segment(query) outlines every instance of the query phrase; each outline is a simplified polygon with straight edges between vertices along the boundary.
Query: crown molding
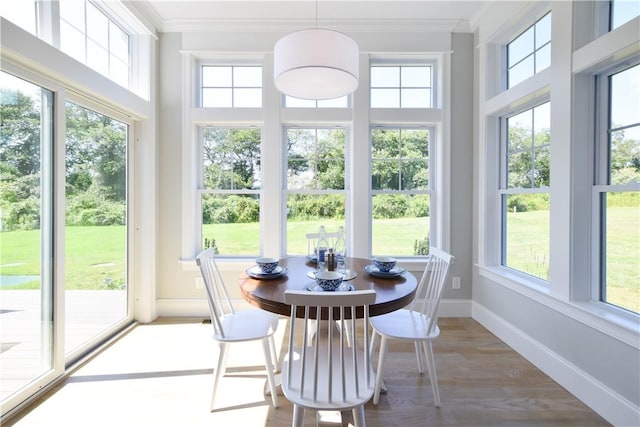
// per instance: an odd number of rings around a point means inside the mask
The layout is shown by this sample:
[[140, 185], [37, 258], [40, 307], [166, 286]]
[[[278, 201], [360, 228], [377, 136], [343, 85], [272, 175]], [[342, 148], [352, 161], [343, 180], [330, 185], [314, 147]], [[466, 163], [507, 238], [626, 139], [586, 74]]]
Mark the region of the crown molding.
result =
[[[162, 22], [160, 32], [214, 32], [221, 33], [270, 32], [283, 33], [316, 27], [315, 20], [303, 19], [208, 19], [186, 19], [166, 20]], [[345, 20], [318, 21], [317, 27], [331, 29], [347, 33], [368, 32], [400, 32], [431, 33], [454, 32], [470, 32], [470, 27], [468, 21], [457, 19], [343, 19]]]

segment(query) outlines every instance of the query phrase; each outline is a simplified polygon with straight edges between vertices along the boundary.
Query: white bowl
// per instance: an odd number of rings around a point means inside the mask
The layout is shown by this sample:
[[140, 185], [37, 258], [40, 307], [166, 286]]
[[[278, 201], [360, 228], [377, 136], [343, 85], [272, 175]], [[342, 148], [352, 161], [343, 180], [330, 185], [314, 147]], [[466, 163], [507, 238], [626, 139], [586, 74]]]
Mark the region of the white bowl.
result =
[[315, 277], [317, 285], [321, 287], [324, 291], [333, 291], [339, 287], [342, 282], [344, 278], [344, 274], [334, 271], [321, 271], [316, 273]]
[[396, 259], [392, 257], [386, 256], [381, 256], [377, 257], [374, 257], [373, 260], [374, 265], [379, 271], [384, 272], [388, 272], [394, 268], [396, 264]]
[[273, 272], [278, 266], [278, 259], [274, 258], [268, 258], [264, 257], [266, 258], [258, 258], [256, 259], [256, 263], [260, 268], [263, 273], [268, 274], [273, 273]]

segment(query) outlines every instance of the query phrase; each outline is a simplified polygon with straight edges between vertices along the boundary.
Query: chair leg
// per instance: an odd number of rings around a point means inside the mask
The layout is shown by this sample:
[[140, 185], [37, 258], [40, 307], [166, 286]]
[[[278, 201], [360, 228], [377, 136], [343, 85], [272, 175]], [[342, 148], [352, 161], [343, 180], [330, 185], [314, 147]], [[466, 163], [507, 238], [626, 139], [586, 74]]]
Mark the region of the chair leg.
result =
[[414, 341], [415, 351], [417, 359], [417, 363], [418, 371], [421, 374], [425, 373], [424, 372], [424, 355], [421, 343], [418, 341]]
[[354, 426], [357, 427], [366, 427], [366, 422], [365, 418], [364, 405], [361, 405], [356, 408], [352, 408], [352, 413], [354, 421]]
[[263, 351], [264, 353], [266, 372], [267, 370], [268, 382], [270, 387], [273, 407], [276, 408], [278, 407], [278, 399], [274, 374], [273, 367], [274, 366], [272, 361], [271, 356], [272, 347], [268, 338], [262, 340]]
[[430, 378], [435, 405], [437, 407], [441, 407], [440, 400], [439, 391], [436, 372], [435, 359], [433, 354], [432, 343], [431, 341], [425, 341], [423, 344], [426, 356], [427, 362], [427, 366]]
[[378, 366], [376, 374], [375, 390], [373, 398], [373, 402], [376, 406], [378, 403], [382, 384], [383, 364], [387, 349], [387, 339], [385, 336], [381, 336], [380, 350], [379, 353]]
[[375, 330], [373, 330], [371, 335], [369, 353], [370, 351], [370, 358], [373, 358], [374, 353], [377, 342], [378, 335]]
[[292, 427], [303, 427], [304, 414], [305, 410], [301, 407], [295, 404], [293, 410]]
[[276, 350], [275, 340], [272, 334], [269, 338], [269, 344], [273, 366], [274, 373], [275, 372], [279, 372], [279, 367], [278, 363], [279, 359]]
[[224, 343], [219, 343], [219, 350], [218, 363], [216, 369], [214, 377], [214, 382], [211, 400], [211, 404], [210, 409], [212, 412], [214, 409], [215, 399], [217, 390], [220, 380], [224, 375], [226, 368], [226, 360], [228, 352], [228, 345]]

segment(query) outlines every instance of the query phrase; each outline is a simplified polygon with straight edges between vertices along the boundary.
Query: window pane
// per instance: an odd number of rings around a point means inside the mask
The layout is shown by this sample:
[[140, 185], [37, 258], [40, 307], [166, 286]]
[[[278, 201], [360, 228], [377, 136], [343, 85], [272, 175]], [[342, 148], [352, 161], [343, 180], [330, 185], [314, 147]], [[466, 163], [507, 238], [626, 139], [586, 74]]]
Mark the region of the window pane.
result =
[[109, 48], [111, 54], [118, 58], [126, 63], [128, 68], [129, 58], [129, 38], [128, 34], [121, 30], [118, 26], [111, 22], [109, 27], [110, 41]]
[[203, 91], [203, 108], [228, 107], [232, 107], [232, 89], [218, 89], [205, 88]]
[[612, 0], [612, 9], [611, 30], [615, 29], [627, 22], [640, 15], [640, 3], [636, 0]]
[[262, 89], [234, 89], [234, 95], [233, 106], [243, 108], [252, 107], [257, 108], [262, 107]]
[[550, 220], [549, 209], [549, 198], [547, 193], [540, 194], [529, 194], [507, 195], [503, 196], [503, 215], [505, 222], [505, 245], [503, 249], [504, 265], [548, 281], [549, 275]]
[[65, 235], [65, 320], [74, 320], [65, 324], [65, 354], [69, 353], [105, 331], [127, 316], [127, 153], [128, 125], [111, 118], [67, 101], [66, 108], [66, 212]]
[[285, 98], [285, 106], [291, 108], [315, 108], [317, 103], [313, 100], [308, 100], [287, 96]]
[[372, 190], [400, 190], [400, 183], [399, 170], [400, 164], [398, 160], [393, 159], [391, 160], [372, 160], [371, 168], [372, 170]]
[[634, 124], [640, 124], [640, 64], [611, 76], [611, 122], [610, 127], [613, 129]]
[[34, 0], [15, 1], [11, 3], [11, 7], [7, 7], [8, 3], [7, 1], [2, 9], [2, 16], [16, 25], [34, 35], [36, 35], [36, 4]]
[[551, 41], [551, 14], [549, 13], [539, 20], [535, 25], [535, 48], [538, 49], [545, 44]]
[[532, 133], [533, 135], [533, 110], [527, 110], [527, 111], [511, 117], [507, 119], [508, 139], [508, 149], [509, 153], [525, 150], [530, 150], [533, 144]]
[[256, 189], [260, 187], [261, 176], [260, 165], [260, 151], [261, 137], [260, 130], [252, 128], [246, 129], [206, 128], [204, 132], [202, 157], [203, 161], [203, 186], [208, 189]]
[[547, 45], [538, 50], [535, 55], [535, 74], [549, 67], [550, 65], [550, 54], [551, 50], [550, 49], [551, 45], [547, 43]]
[[430, 89], [401, 89], [401, 98], [402, 108], [429, 108], [431, 105], [430, 99], [431, 93]]
[[371, 89], [371, 108], [400, 108], [400, 93], [399, 89]]
[[416, 195], [400, 194], [394, 195], [381, 194], [372, 196], [372, 255], [383, 255], [406, 256], [424, 255], [428, 252], [430, 224], [429, 220], [430, 208], [430, 196], [423, 194]]
[[[632, 183], [640, 183], [640, 138], [637, 137], [633, 138], [627, 136], [629, 129], [624, 130], [611, 133], [610, 154], [610, 185], [618, 185]], [[633, 128], [636, 134], [640, 133], [640, 126]]]
[[262, 68], [253, 66], [254, 67], [239, 67], [235, 66], [233, 70], [233, 83], [234, 87], [262, 87]]
[[640, 252], [640, 193], [636, 192], [619, 192], [604, 194], [605, 214], [605, 231], [604, 252], [606, 256], [606, 260], [603, 266], [604, 270], [603, 280], [604, 284], [603, 300], [611, 304], [636, 312], [640, 312], [640, 264], [637, 257]]
[[401, 154], [403, 158], [427, 158], [429, 154], [429, 131], [425, 129], [401, 129]]
[[427, 159], [422, 159], [420, 160], [403, 160], [401, 166], [402, 188], [404, 190], [424, 190], [428, 189], [429, 175], [428, 176], [429, 170], [428, 169], [429, 163]]
[[382, 159], [395, 158], [399, 156], [400, 152], [400, 129], [389, 129], [383, 128], [381, 129], [376, 129], [372, 130], [372, 158], [376, 159], [377, 158]]
[[431, 87], [431, 67], [410, 67], [401, 67], [401, 87]]
[[288, 164], [287, 173], [288, 189], [305, 189], [309, 190], [326, 189], [333, 189], [340, 190], [345, 188], [345, 162], [344, 158], [345, 142], [345, 133], [343, 129], [287, 129], [288, 151]]
[[106, 16], [90, 3], [87, 3], [87, 36], [93, 40], [96, 43], [106, 49], [108, 48], [109, 22]]
[[203, 79], [202, 87], [232, 87], [232, 67], [212, 66], [203, 66], [202, 69], [202, 81]]
[[510, 43], [507, 45], [508, 59], [508, 67], [510, 68], [530, 54], [534, 52], [534, 28], [531, 27]]
[[386, 66], [382, 67], [378, 66], [371, 66], [371, 88], [380, 87], [400, 87], [400, 67], [396, 67]]
[[509, 69], [508, 74], [508, 87], [512, 87], [523, 81], [528, 78], [534, 75], [534, 56], [532, 55], [527, 58], [513, 67]]
[[59, 2], [60, 8], [60, 17], [65, 21], [84, 33], [85, 29], [85, 0], [62, 0]]
[[259, 195], [255, 194], [247, 195], [239, 195], [205, 194], [202, 198], [202, 249], [211, 247], [215, 248], [217, 254], [228, 255], [257, 256], [260, 252], [260, 231], [259, 227], [260, 207]]

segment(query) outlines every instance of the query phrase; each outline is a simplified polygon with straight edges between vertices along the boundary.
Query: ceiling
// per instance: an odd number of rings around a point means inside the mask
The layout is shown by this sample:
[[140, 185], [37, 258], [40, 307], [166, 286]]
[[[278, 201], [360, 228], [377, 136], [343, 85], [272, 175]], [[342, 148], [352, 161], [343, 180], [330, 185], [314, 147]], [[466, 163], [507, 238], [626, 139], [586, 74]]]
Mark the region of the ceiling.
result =
[[462, 0], [345, 0], [341, 1], [329, 0], [248, 0], [134, 0], [130, 3], [152, 21], [157, 30], [163, 32], [211, 31], [212, 27], [219, 31], [288, 31], [316, 26], [316, 18], [318, 26], [347, 32], [368, 31], [379, 29], [395, 31], [471, 31], [474, 23], [487, 2], [475, 0], [468, 1]]

